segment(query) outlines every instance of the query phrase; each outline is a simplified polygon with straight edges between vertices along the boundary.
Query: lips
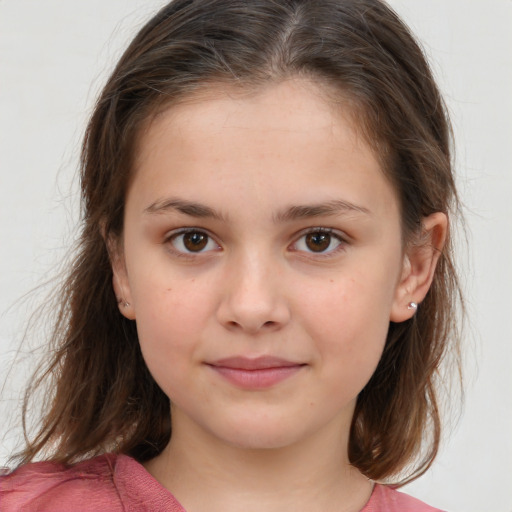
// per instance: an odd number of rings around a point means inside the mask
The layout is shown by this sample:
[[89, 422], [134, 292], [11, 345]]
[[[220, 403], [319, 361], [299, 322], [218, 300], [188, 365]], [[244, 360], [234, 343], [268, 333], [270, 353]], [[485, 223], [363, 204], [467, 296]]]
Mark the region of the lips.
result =
[[237, 357], [223, 358], [207, 365], [218, 375], [232, 384], [243, 389], [251, 390], [255, 390], [267, 388], [274, 386], [294, 375], [301, 370], [307, 365], [271, 356], [263, 356], [257, 358]]
[[257, 358], [238, 357], [224, 358], [212, 363], [213, 366], [224, 367], [243, 370], [258, 370], [274, 368], [279, 368], [296, 366], [301, 364], [272, 356], [262, 356]]

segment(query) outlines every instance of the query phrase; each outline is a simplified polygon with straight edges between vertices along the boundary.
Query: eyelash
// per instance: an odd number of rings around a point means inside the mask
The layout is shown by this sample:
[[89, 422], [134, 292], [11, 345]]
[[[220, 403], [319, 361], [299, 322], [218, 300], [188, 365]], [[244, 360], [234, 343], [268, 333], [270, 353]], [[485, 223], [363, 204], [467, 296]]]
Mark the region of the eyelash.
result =
[[[187, 251], [177, 249], [172, 242], [177, 239], [181, 236], [194, 233], [203, 235], [207, 237], [207, 244], [215, 240], [207, 231], [197, 228], [191, 227], [189, 228], [183, 228], [179, 230], [175, 231], [171, 233], [165, 237], [164, 244], [171, 245], [172, 247], [171, 249], [174, 255], [185, 258], [192, 258], [195, 256], [204, 252], [211, 252], [209, 251]], [[215, 242], [214, 242], [218, 249], [220, 246]]]
[[[291, 246], [296, 246], [301, 240], [309, 235], [315, 234], [328, 235], [330, 238], [328, 248], [332, 243], [332, 238], [339, 242], [335, 248], [326, 252], [320, 251], [317, 252], [298, 249], [292, 249], [296, 252], [302, 252], [306, 254], [315, 256], [317, 258], [327, 258], [332, 256], [345, 249], [347, 242], [346, 238], [340, 233], [331, 228], [319, 227], [313, 227], [303, 231]], [[179, 257], [191, 258], [204, 253], [213, 251], [212, 249], [205, 251], [189, 251], [177, 249], [172, 242], [179, 238], [187, 234], [196, 233], [207, 237], [206, 245], [213, 241], [218, 249], [221, 247], [215, 242], [213, 237], [205, 230], [198, 228], [191, 227], [181, 229], [173, 232], [166, 236], [164, 243], [172, 245], [172, 253]]]
[[338, 244], [335, 248], [328, 251], [321, 251], [317, 252], [313, 251], [301, 251], [299, 248], [294, 250], [298, 252], [303, 252], [309, 256], [312, 255], [317, 258], [328, 258], [334, 256], [340, 251], [345, 250], [347, 243], [347, 239], [339, 232], [332, 228], [318, 227], [312, 227], [302, 232], [293, 245], [296, 246], [301, 240], [309, 235], [315, 234], [328, 235], [330, 238], [328, 248], [332, 243], [333, 239], [337, 240]]

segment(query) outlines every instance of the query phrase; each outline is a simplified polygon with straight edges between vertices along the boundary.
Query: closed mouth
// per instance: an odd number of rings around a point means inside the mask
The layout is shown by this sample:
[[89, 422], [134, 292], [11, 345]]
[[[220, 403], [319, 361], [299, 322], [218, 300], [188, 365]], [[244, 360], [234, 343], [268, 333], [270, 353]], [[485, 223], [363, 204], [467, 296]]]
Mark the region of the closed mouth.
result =
[[303, 363], [299, 363], [285, 359], [271, 356], [265, 356], [254, 358], [241, 357], [237, 356], [218, 360], [212, 363], [207, 363], [215, 372], [232, 384], [240, 388], [248, 390], [257, 390], [271, 387], [285, 380], [298, 372], [307, 365]]

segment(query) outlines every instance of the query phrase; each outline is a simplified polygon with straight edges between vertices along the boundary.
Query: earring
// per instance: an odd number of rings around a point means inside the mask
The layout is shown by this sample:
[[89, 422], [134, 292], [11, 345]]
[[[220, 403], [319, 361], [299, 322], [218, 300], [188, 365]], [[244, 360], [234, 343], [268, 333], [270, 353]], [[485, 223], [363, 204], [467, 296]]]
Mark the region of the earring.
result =
[[409, 310], [417, 310], [418, 306], [419, 305], [415, 302], [409, 302], [408, 306], [407, 306]]
[[125, 308], [130, 306], [130, 303], [129, 303], [122, 298], [118, 299], [118, 304], [121, 305], [121, 303], [124, 308], [125, 306]]

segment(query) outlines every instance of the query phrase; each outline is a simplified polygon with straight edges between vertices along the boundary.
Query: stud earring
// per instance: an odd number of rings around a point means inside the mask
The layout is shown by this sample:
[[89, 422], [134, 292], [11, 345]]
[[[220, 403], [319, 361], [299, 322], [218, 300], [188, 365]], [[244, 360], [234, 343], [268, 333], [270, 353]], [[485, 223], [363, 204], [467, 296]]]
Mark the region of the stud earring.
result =
[[409, 310], [417, 310], [418, 306], [419, 305], [415, 302], [409, 302], [408, 306], [407, 306]]
[[122, 307], [126, 307], [125, 308], [130, 306], [130, 303], [129, 303], [123, 299], [121, 298], [119, 299], [118, 300], [118, 304], [124, 306]]

